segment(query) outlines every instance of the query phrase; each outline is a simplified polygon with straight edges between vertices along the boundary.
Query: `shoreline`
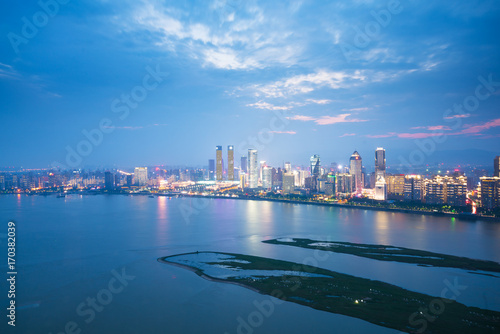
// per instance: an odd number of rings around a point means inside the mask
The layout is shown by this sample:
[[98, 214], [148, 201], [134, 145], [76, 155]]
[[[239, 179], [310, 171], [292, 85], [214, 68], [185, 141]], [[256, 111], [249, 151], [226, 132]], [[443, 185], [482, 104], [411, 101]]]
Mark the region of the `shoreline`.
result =
[[[500, 218], [488, 216], [479, 216], [470, 214], [422, 211], [397, 208], [383, 208], [361, 205], [342, 204], [317, 202], [311, 201], [304, 201], [268, 198], [253, 198], [231, 197], [208, 195], [205, 196], [201, 195], [194, 195], [182, 194], [181, 197], [194, 197], [203, 198], [226, 199], [245, 200], [264, 201], [297, 204], [313, 205], [322, 206], [342, 208], [346, 208], [377, 211], [395, 212], [411, 214], [419, 214], [424, 215], [457, 218], [464, 220], [475, 221], [481, 221], [500, 222]], [[158, 194], [158, 196], [167, 196], [169, 195], [164, 195]]]
[[[297, 204], [313, 205], [340, 208], [345, 208], [377, 211], [394, 212], [432, 216], [456, 218], [469, 221], [485, 221], [500, 223], [500, 217], [485, 216], [462, 213], [458, 213], [436, 212], [415, 210], [399, 208], [390, 208], [376, 207], [364, 205], [360, 205], [344, 204], [293, 200], [270, 198], [248, 197], [239, 197], [208, 195], [183, 194], [177, 193], [173, 194], [149, 193], [130, 193], [112, 192], [80, 193], [76, 192], [74, 193], [68, 193], [65, 195], [86, 195], [90, 196], [101, 195], [144, 196], [152, 196], [156, 197], [160, 196], [173, 197], [183, 197], [206, 198], [221, 199], [244, 200], [262, 201], [286, 203]], [[29, 194], [29, 196], [37, 195], [40, 196], [46, 196], [57, 195], [57, 193], [43, 194], [38, 194]], [[12, 195], [18, 195], [16, 194], [9, 194]]]
[[[266, 294], [257, 289], [244, 284], [228, 280], [220, 279], [203, 273], [200, 269], [170, 261], [166, 260], [167, 258], [177, 256], [185, 255], [189, 255], [196, 254], [193, 252], [189, 252], [187, 253], [177, 254], [158, 258], [157, 260], [158, 262], [174, 266], [193, 272], [200, 277], [206, 280], [218, 283], [233, 284], [245, 288], [263, 295], [267, 295]], [[207, 251], [195, 252], [198, 253], [214, 253]], [[228, 253], [220, 253], [223, 254], [230, 254]]]

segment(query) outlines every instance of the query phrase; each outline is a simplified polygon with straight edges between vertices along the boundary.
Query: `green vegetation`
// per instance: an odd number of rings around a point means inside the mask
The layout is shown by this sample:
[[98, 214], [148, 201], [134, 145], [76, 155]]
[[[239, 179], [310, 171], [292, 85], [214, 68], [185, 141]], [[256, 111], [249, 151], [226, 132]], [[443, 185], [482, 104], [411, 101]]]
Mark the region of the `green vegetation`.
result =
[[276, 239], [262, 241], [265, 243], [284, 245], [328, 251], [353, 255], [383, 261], [390, 261], [417, 264], [423, 266], [446, 267], [477, 271], [478, 270], [494, 272], [500, 272], [500, 264], [492, 261], [478, 260], [467, 258], [413, 249], [383, 245], [361, 244], [345, 242], [331, 242], [297, 238], [292, 241], [287, 241]]
[[[208, 253], [233, 256], [231, 260], [216, 261], [204, 264], [217, 267], [224, 266], [237, 274], [228, 278], [219, 278], [209, 276], [196, 266], [196, 257], [190, 258], [192, 265], [180, 265], [206, 278], [222, 282], [235, 283], [281, 299], [325, 311], [362, 319], [374, 324], [410, 333], [418, 332], [435, 333], [498, 333], [500, 329], [500, 312], [468, 307], [455, 301], [431, 296], [411, 291], [386, 283], [339, 273], [316, 267], [285, 261], [239, 254], [205, 252]], [[266, 276], [266, 270], [283, 270], [323, 275], [328, 277], [307, 277], [294, 275]], [[190, 253], [160, 258], [158, 261], [179, 265], [173, 258], [195, 255], [199, 253]], [[245, 275], [245, 270], [263, 270], [262, 275]]]

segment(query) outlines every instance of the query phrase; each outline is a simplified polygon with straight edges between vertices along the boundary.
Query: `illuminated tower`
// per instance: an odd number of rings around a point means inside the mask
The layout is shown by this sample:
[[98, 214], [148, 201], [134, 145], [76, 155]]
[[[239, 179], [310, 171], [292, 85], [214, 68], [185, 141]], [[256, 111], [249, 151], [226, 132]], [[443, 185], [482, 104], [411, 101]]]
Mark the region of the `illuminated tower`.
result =
[[248, 174], [247, 165], [247, 157], [241, 157], [241, 171], [246, 174], [247, 172]]
[[320, 156], [318, 155], [314, 155], [310, 157], [311, 172], [311, 176], [314, 176], [319, 177], [320, 175]]
[[386, 167], [385, 150], [382, 148], [377, 148], [375, 152], [375, 179], [376, 177], [374, 200], [387, 200], [387, 191], [386, 176], [385, 171]]
[[253, 189], [258, 188], [258, 184], [259, 166], [258, 161], [257, 150], [255, 149], [248, 149], [248, 170], [249, 176], [248, 180], [249, 184], [249, 188]]
[[143, 186], [147, 184], [148, 180], [147, 171], [147, 167], [136, 167], [134, 171], [134, 176], [135, 184], [139, 186]]
[[361, 194], [363, 189], [362, 170], [362, 159], [358, 152], [356, 151], [351, 155], [350, 160], [350, 174], [353, 176], [355, 184], [355, 191], [353, 191], [357, 194]]
[[228, 148], [228, 164], [227, 179], [230, 181], [234, 181], [234, 147], [231, 145], [229, 145]]
[[216, 180], [218, 181], [222, 181], [223, 177], [222, 155], [222, 146], [216, 146]]

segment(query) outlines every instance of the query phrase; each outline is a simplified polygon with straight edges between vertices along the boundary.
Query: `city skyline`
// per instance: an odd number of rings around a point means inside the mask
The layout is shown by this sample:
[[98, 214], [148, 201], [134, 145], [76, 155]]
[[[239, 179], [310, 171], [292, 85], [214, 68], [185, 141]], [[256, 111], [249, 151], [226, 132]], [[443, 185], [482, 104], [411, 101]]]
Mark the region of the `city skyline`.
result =
[[[363, 156], [381, 146], [393, 152], [391, 164], [409, 159], [413, 151], [422, 151], [425, 162], [438, 161], [443, 154], [459, 160], [464, 155], [485, 164], [499, 142], [500, 50], [496, 35], [500, 5], [494, 1], [474, 1], [460, 4], [359, 1], [347, 4], [341, 2], [321, 3], [296, 1], [287, 5], [254, 1], [227, 0], [195, 4], [163, 4], [148, 2], [65, 3], [48, 9], [35, 2], [14, 3], [2, 17], [3, 46], [0, 50], [0, 88], [3, 104], [0, 122], [5, 125], [0, 135], [3, 145], [0, 166], [46, 167], [51, 166], [81, 167], [103, 165], [125, 166], [170, 164], [205, 165], [205, 152], [218, 143], [233, 143], [237, 159], [250, 147], [257, 148], [262, 159], [275, 164], [284, 160], [301, 161], [305, 164], [312, 151], [326, 161], [336, 161], [356, 150]], [[46, 16], [47, 22], [32, 20]]]

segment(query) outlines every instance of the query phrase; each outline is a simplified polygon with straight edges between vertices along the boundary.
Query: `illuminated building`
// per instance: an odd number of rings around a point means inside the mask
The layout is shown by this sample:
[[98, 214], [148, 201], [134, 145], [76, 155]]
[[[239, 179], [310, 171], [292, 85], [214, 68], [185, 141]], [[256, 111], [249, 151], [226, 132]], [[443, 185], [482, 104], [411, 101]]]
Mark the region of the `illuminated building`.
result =
[[209, 180], [215, 180], [215, 160], [213, 159], [209, 159], [209, 161], [208, 176]]
[[147, 171], [147, 167], [136, 167], [134, 171], [134, 181], [137, 186], [143, 186], [147, 185], [148, 179]]
[[247, 157], [241, 157], [241, 171], [244, 173], [248, 173], [247, 166]]
[[467, 184], [467, 178], [464, 176], [455, 177], [445, 176], [436, 176], [431, 179], [424, 180], [424, 199], [427, 204], [447, 204], [455, 206], [466, 206]]
[[264, 166], [262, 172], [262, 185], [264, 189], [271, 189], [273, 185], [273, 168], [268, 166]]
[[375, 152], [375, 185], [374, 200], [387, 200], [387, 191], [386, 176], [385, 171], [386, 167], [385, 150], [382, 148], [377, 148]]
[[285, 162], [284, 167], [285, 173], [290, 173], [292, 170], [290, 162]]
[[320, 175], [321, 170], [320, 169], [320, 156], [315, 154], [316, 155], [311, 156], [310, 160], [310, 164], [311, 176], [315, 177], [319, 177]]
[[241, 173], [240, 176], [240, 188], [243, 189], [247, 187], [248, 179], [247, 174]]
[[362, 167], [362, 159], [358, 152], [356, 151], [351, 155], [350, 160], [350, 170], [349, 168], [350, 173], [353, 177], [355, 193], [357, 194], [361, 194], [363, 189]]
[[0, 190], [5, 190], [6, 188], [6, 186], [5, 175], [0, 175]]
[[389, 199], [393, 199], [400, 200], [404, 199], [405, 187], [405, 175], [403, 174], [399, 174], [397, 175], [386, 175], [387, 191], [387, 198]]
[[295, 179], [294, 175], [291, 173], [283, 173], [283, 194], [289, 194], [293, 192], [295, 188], [295, 182], [294, 184]]
[[223, 180], [223, 176], [222, 153], [222, 146], [216, 146], [216, 179], [217, 181], [221, 181]]
[[421, 201], [423, 197], [422, 184], [422, 179], [420, 175], [406, 175], [405, 177], [404, 194], [404, 200], [407, 201]]
[[229, 145], [228, 148], [228, 162], [227, 179], [230, 181], [234, 181], [234, 147], [231, 145]]
[[481, 206], [484, 208], [489, 210], [500, 207], [500, 177], [480, 177], [480, 190]]
[[350, 174], [345, 173], [341, 173], [336, 175], [336, 180], [335, 189], [337, 196], [344, 197], [350, 197], [355, 190], [354, 183], [354, 176]]
[[253, 189], [258, 188], [258, 178], [259, 172], [258, 157], [257, 150], [255, 149], [248, 149], [248, 174], [249, 178], [248, 182], [249, 184], [249, 188]]

